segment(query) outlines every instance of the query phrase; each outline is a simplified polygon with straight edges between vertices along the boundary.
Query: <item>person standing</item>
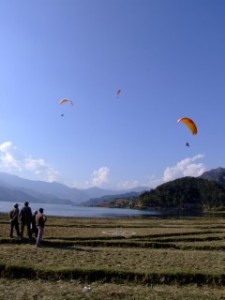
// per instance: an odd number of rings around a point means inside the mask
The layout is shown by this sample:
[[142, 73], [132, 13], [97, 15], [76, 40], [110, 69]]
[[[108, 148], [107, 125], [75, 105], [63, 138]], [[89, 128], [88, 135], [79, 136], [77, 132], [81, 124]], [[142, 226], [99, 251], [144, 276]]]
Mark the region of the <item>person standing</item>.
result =
[[36, 216], [38, 213], [38, 211], [35, 211], [32, 216], [32, 234], [36, 235], [35, 236], [35, 238], [37, 238], [38, 230], [37, 226], [36, 225]]
[[30, 241], [32, 237], [31, 225], [32, 221], [32, 212], [30, 207], [29, 206], [29, 202], [25, 202], [23, 207], [20, 212], [21, 228], [21, 239], [23, 239], [24, 229], [24, 227], [27, 227], [27, 233]]
[[10, 212], [10, 237], [13, 238], [13, 231], [15, 226], [16, 234], [17, 232], [17, 237], [20, 237], [19, 224], [19, 219], [18, 221], [19, 215], [19, 207], [18, 209], [19, 205], [16, 203], [15, 202], [14, 207]]
[[41, 243], [44, 230], [45, 225], [47, 218], [44, 214], [44, 209], [42, 208], [40, 208], [38, 214], [36, 216], [36, 223], [38, 230], [38, 232], [36, 242], [36, 246], [39, 247], [41, 246]]

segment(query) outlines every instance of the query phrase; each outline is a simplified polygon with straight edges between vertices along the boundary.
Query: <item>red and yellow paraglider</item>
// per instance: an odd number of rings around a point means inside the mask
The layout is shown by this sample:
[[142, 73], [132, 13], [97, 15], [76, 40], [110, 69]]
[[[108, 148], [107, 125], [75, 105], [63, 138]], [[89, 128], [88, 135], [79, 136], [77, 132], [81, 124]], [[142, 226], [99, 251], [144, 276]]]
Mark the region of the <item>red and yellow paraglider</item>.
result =
[[65, 98], [64, 98], [60, 100], [59, 103], [61, 105], [66, 103], [70, 103], [72, 107], [74, 104], [72, 101]]
[[183, 118], [179, 118], [177, 121], [177, 123], [180, 123], [181, 122], [186, 125], [193, 135], [197, 135], [198, 129], [197, 131], [197, 127], [194, 121], [191, 119], [187, 117], [181, 117]]
[[[64, 98], [60, 100], [59, 103], [61, 105], [63, 105], [67, 103], [71, 105], [72, 107], [74, 104], [71, 100]], [[65, 115], [62, 113], [61, 116], [62, 117]]]

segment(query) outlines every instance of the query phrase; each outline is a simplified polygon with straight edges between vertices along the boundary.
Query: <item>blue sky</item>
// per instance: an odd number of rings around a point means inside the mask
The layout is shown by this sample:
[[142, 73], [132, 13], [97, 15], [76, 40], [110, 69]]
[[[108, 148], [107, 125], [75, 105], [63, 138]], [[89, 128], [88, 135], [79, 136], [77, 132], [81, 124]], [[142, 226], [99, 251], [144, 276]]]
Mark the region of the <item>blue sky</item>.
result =
[[[57, 181], [72, 187], [83, 188], [94, 186], [117, 189], [144, 186], [154, 187], [169, 180], [188, 175], [197, 176], [206, 170], [219, 167], [225, 167], [225, 141], [224, 137], [225, 119], [225, 2], [220, 0], [49, 0], [1, 0], [0, 5], [0, 151], [0, 171], [12, 173], [33, 180]], [[198, 126], [198, 135], [193, 137], [184, 124], [176, 123], [177, 119], [184, 116], [192, 118]], [[61, 98], [70, 99], [75, 105], [58, 105]], [[118, 98], [116, 94], [118, 89], [122, 89]], [[189, 141], [190, 147], [184, 145]]]

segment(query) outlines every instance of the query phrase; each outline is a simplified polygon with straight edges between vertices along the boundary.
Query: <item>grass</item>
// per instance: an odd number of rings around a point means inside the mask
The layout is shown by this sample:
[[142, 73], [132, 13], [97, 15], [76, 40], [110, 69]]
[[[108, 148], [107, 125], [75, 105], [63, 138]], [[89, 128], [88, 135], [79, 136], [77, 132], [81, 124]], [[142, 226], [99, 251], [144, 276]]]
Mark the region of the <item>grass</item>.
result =
[[202, 300], [208, 299], [213, 300], [224, 299], [225, 294], [222, 287], [207, 286], [199, 287], [195, 285], [178, 286], [170, 285], [156, 285], [152, 287], [141, 285], [119, 284], [112, 284], [110, 283], [102, 284], [95, 282], [89, 285], [75, 281], [62, 281], [60, 280], [52, 282], [40, 280], [26, 280], [22, 279], [18, 280], [12, 280], [0, 279], [0, 299], [6, 299], [10, 300], [21, 299], [25, 300], [38, 299], [50, 300], [54, 299], [61, 300], [87, 299], [96, 300], [102, 299], [106, 300], [111, 299], [134, 300], [141, 300], [145, 299], [152, 300], [158, 299], [163, 300], [181, 299]]
[[225, 222], [224, 218], [185, 218], [181, 219], [139, 218], [103, 219], [63, 218], [49, 217], [45, 229], [42, 248], [36, 248], [34, 239], [31, 244], [26, 239], [23, 243], [18, 239], [8, 239], [9, 231], [8, 215], [0, 214], [0, 299], [18, 299], [176, 299], [225, 299], [224, 287], [225, 283]]

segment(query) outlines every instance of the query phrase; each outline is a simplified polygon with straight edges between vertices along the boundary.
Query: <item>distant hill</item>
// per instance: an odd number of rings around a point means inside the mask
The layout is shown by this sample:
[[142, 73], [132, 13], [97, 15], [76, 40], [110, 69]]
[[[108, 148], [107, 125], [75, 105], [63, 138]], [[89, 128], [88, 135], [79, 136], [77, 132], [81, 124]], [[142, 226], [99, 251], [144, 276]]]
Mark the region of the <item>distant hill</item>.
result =
[[89, 188], [84, 190], [87, 195], [88, 195], [90, 199], [86, 202], [90, 202], [89, 201], [94, 203], [95, 201], [98, 202], [102, 200], [111, 200], [115, 197], [120, 197], [121, 195], [126, 196], [126, 195], [128, 196], [133, 193], [135, 194], [139, 194], [147, 189], [147, 187], [141, 186], [140, 187], [136, 187], [131, 189], [121, 190], [107, 190], [96, 187]]
[[201, 178], [209, 180], [214, 181], [215, 181], [219, 183], [225, 184], [225, 168], [218, 167], [220, 168], [213, 169], [205, 172], [200, 176], [198, 177]]
[[83, 203], [80, 203], [84, 206], [91, 206], [110, 207], [128, 207], [130, 202], [137, 198], [140, 194], [140, 192], [127, 192], [129, 193], [124, 193], [116, 195], [107, 195], [97, 198], [92, 198], [89, 200]]
[[157, 188], [134, 195], [125, 195], [111, 196], [107, 197], [107, 196], [96, 199], [91, 199], [88, 201], [89, 205], [94, 206], [121, 207], [141, 209], [175, 209], [184, 210], [225, 209], [225, 169], [220, 167], [220, 168], [210, 170], [197, 177], [186, 177], [177, 179], [158, 186]]
[[[22, 178], [18, 176], [6, 173], [0, 172], [0, 201], [24, 202], [24, 201], [44, 203], [66, 203], [76, 205], [89, 200], [90, 198], [94, 198], [101, 197], [104, 195], [114, 195], [121, 194], [121, 191], [106, 190], [96, 187], [91, 188], [87, 189], [83, 189], [71, 188], [63, 184], [55, 182], [50, 183], [42, 181], [35, 181]], [[124, 193], [125, 193], [131, 190], [125, 190]]]
[[143, 193], [137, 199], [135, 207], [138, 208], [150, 208], [165, 209], [194, 210], [198, 210], [225, 209], [225, 185], [221, 183], [211, 180], [201, 178], [189, 177], [185, 177], [183, 178], [177, 179], [166, 183], [159, 186], [155, 189], [150, 190]]
[[19, 194], [23, 193], [24, 200], [28, 200], [33, 202], [54, 203], [70, 203], [72, 204], [89, 199], [89, 197], [85, 193], [74, 188], [70, 188], [62, 184], [54, 182], [50, 183], [42, 181], [35, 181], [22, 178], [18, 176], [5, 173], [0, 173], [0, 195], [4, 193], [5, 198], [3, 199], [1, 195], [0, 199], [5, 201], [20, 201]]
[[0, 186], [0, 201], [19, 202], [23, 202], [28, 201], [31, 203], [46, 203], [65, 204], [73, 204], [73, 202], [67, 199], [61, 199], [54, 196], [30, 191], [26, 192], [22, 190], [16, 188], [12, 188], [4, 187]]
[[210, 209], [225, 209], [225, 168], [217, 168], [206, 172], [198, 177], [185, 177], [174, 180], [161, 185], [154, 189], [149, 190], [143, 186], [132, 190], [120, 191], [105, 190], [97, 187], [86, 189], [71, 188], [65, 185], [55, 182], [50, 183], [41, 181], [35, 181], [24, 179], [20, 177], [6, 173], [0, 173], [0, 201], [25, 202], [23, 201], [49, 203], [66, 203], [76, 205], [96, 206], [117, 207], [121, 207], [143, 209], [149, 208], [166, 209], [195, 209], [199, 210]]

